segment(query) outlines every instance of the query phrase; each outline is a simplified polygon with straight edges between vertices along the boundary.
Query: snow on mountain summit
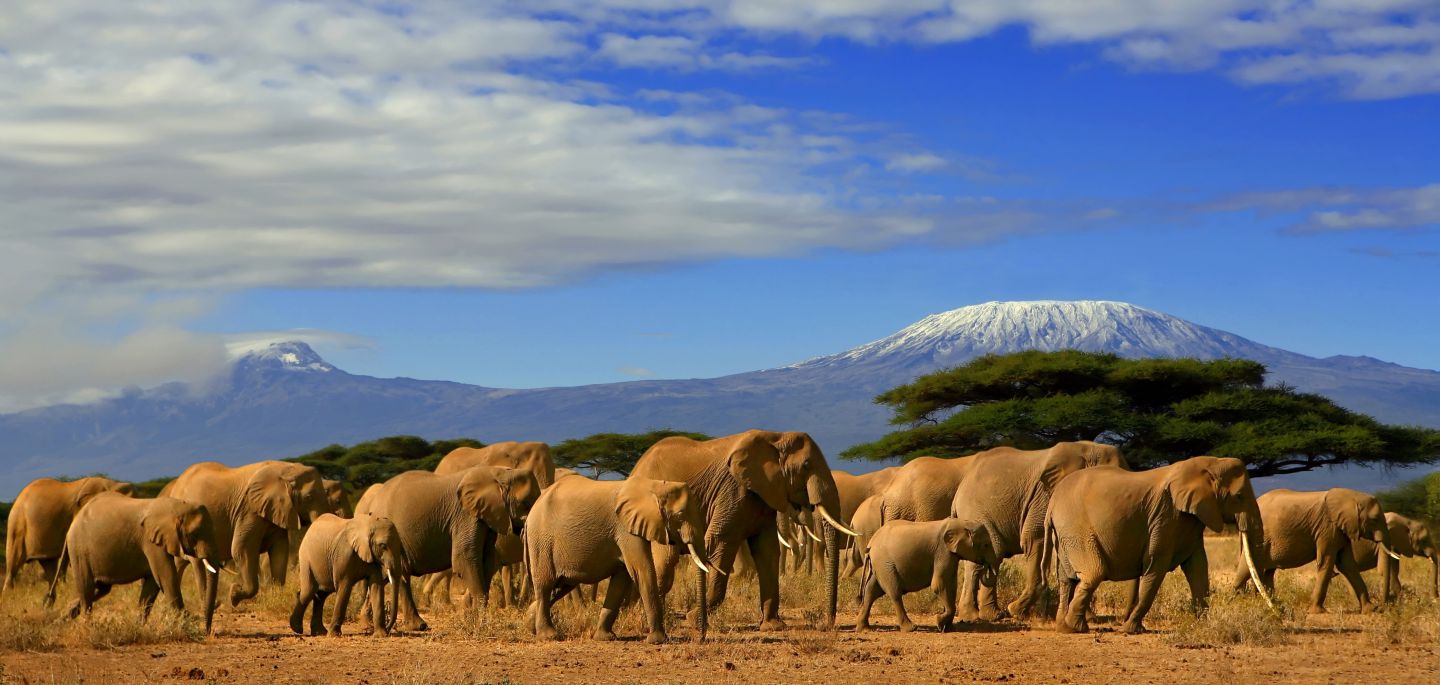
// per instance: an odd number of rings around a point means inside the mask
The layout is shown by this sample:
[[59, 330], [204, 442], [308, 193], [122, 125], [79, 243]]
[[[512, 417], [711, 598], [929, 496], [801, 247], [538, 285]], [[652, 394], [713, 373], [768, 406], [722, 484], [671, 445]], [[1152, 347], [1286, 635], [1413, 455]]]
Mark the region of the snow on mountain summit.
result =
[[245, 344], [232, 344], [226, 347], [237, 366], [275, 368], [297, 371], [331, 372], [336, 368], [327, 362], [307, 344], [301, 341], [265, 341]]
[[1049, 351], [1069, 349], [1114, 353], [1124, 357], [1195, 357], [1204, 358], [1265, 356], [1282, 352], [1231, 334], [1128, 303], [1107, 301], [1019, 301], [1011, 302], [990, 302], [930, 315], [892, 335], [842, 353], [810, 360], [794, 365], [795, 369], [877, 363], [905, 365], [958, 364], [985, 354], [1035, 350]]

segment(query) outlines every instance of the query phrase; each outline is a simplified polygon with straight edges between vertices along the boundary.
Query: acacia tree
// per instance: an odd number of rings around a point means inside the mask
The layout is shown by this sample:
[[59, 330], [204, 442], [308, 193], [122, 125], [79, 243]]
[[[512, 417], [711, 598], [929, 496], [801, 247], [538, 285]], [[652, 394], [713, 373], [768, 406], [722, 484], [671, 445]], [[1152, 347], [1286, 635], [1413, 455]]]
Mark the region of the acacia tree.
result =
[[628, 477], [638, 460], [653, 444], [666, 437], [681, 436], [697, 440], [713, 439], [706, 434], [662, 429], [639, 434], [601, 433], [564, 441], [552, 449], [552, 454], [558, 466], [579, 470], [583, 469], [591, 471], [596, 478], [606, 473], [613, 473], [623, 478]]
[[1265, 366], [1255, 361], [1232, 359], [1123, 359], [1115, 355], [1070, 350], [1054, 352], [1031, 351], [980, 357], [964, 365], [930, 374], [876, 396], [875, 401], [894, 410], [893, 424], [906, 426], [874, 442], [849, 448], [844, 456], [878, 460], [929, 455], [953, 458], [1003, 444], [1031, 450], [1070, 440], [1095, 440], [1120, 446], [1133, 467], [1152, 467], [1203, 454], [1238, 457], [1246, 462], [1252, 477], [1293, 473], [1339, 463], [1409, 464], [1435, 461], [1440, 455], [1440, 432], [1418, 427], [1386, 425], [1315, 394], [1303, 393], [1284, 385], [1264, 386]]

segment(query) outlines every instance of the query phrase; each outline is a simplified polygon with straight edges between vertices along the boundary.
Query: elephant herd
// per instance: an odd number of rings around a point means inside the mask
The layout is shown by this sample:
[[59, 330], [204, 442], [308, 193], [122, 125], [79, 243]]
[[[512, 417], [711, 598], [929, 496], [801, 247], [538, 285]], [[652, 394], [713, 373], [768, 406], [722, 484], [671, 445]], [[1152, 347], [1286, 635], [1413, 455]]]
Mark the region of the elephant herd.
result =
[[[1338, 487], [1321, 493], [1275, 490], [1257, 498], [1241, 460], [1203, 455], [1151, 470], [1132, 471], [1117, 447], [1088, 441], [1062, 442], [1042, 451], [1000, 447], [952, 460], [928, 457], [860, 476], [834, 470], [807, 433], [753, 430], [709, 441], [670, 436], [651, 446], [625, 481], [597, 481], [556, 466], [546, 444], [507, 442], [453, 451], [432, 471], [408, 471], [367, 489], [351, 508], [342, 485], [301, 464], [271, 460], [234, 468], [211, 462], [192, 465], [153, 499], [135, 499], [130, 485], [97, 476], [73, 481], [37, 480], [19, 494], [8, 520], [4, 591], [12, 587], [23, 564], [37, 561], [49, 583], [48, 604], [68, 564], [77, 597], [68, 614], [78, 617], [116, 585], [141, 582], [140, 602], [147, 613], [159, 595], [181, 610], [181, 579], [194, 566], [206, 631], [211, 631], [222, 571], [234, 576], [225, 596], [231, 607], [256, 595], [264, 574], [280, 585], [293, 565], [300, 583], [289, 626], [309, 633], [339, 635], [352, 593], [361, 595], [360, 626], [378, 635], [427, 629], [414, 598], [414, 579], [428, 575], [427, 592], [459, 580], [467, 612], [487, 606], [498, 574], [501, 601], [527, 604], [526, 623], [541, 640], [561, 637], [552, 617], [554, 604], [584, 586], [607, 584], [592, 639], [613, 639], [616, 616], [632, 600], [643, 610], [650, 643], [666, 642], [665, 606], [684, 556], [698, 570], [689, 623], [704, 638], [710, 612], [723, 602], [737, 568], [751, 569], [758, 584], [761, 629], [782, 630], [780, 576], [787, 555], [823, 565], [822, 628], [835, 627], [842, 554], [848, 575], [860, 574], [858, 630], [866, 630], [874, 601], [889, 596], [901, 630], [914, 629], [902, 597], [929, 588], [942, 597], [941, 632], [962, 620], [1052, 615], [1060, 632], [1085, 632], [1095, 589], [1106, 580], [1128, 584], [1123, 630], [1137, 633], [1167, 573], [1181, 569], [1198, 610], [1211, 591], [1204, 532], [1237, 528], [1241, 541], [1232, 587], [1254, 586], [1268, 602], [1277, 569], [1316, 565], [1310, 611], [1323, 611], [1329, 582], [1337, 571], [1350, 583], [1363, 612], [1372, 604], [1360, 571], [1380, 567], [1383, 602], [1399, 594], [1399, 555], [1426, 557], [1432, 564], [1429, 592], [1440, 595], [1440, 551], [1428, 525], [1388, 512], [1370, 495]], [[1019, 594], [1002, 608], [995, 591], [1002, 561], [1018, 558]], [[1058, 602], [1048, 602], [1050, 574], [1057, 580]], [[326, 623], [325, 604], [332, 594], [337, 599]]]

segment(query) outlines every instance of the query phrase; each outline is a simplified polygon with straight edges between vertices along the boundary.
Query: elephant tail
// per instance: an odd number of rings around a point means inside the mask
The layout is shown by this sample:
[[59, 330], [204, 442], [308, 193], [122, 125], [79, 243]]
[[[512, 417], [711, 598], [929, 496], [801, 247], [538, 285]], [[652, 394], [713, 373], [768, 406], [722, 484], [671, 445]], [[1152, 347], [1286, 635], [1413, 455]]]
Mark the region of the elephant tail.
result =
[[57, 561], [55, 573], [50, 583], [43, 601], [43, 606], [47, 608], [53, 606], [56, 596], [59, 579], [64, 574], [66, 565], [68, 560], [68, 534], [62, 546], [60, 555]]
[[865, 589], [869, 584], [874, 575], [873, 564], [870, 554], [864, 554], [863, 568], [856, 599], [857, 603], [863, 602]]

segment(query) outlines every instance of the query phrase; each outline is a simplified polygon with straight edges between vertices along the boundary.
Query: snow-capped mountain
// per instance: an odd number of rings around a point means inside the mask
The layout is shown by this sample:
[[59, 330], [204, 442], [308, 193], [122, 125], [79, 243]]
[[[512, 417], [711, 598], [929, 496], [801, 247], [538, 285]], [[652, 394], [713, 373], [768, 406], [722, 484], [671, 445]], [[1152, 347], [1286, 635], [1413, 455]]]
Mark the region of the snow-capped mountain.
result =
[[[848, 351], [777, 368], [709, 379], [660, 380], [540, 389], [498, 389], [448, 382], [356, 375], [332, 366], [302, 342], [252, 344], [231, 349], [235, 359], [228, 377], [202, 387], [170, 384], [91, 404], [40, 408], [0, 417], [0, 499], [9, 499], [27, 480], [44, 475], [102, 472], [131, 479], [173, 474], [195, 460], [213, 459], [235, 463], [296, 455], [333, 443], [349, 443], [402, 432], [434, 438], [468, 436], [487, 441], [526, 439], [556, 441], [603, 431], [628, 432], [670, 427], [723, 434], [755, 427], [795, 428], [811, 432], [832, 457], [851, 444], [875, 439], [889, 430], [888, 412], [870, 401], [877, 393], [926, 373], [988, 353], [1075, 348], [1134, 356], [1244, 357], [1268, 364], [1271, 382], [1282, 381], [1387, 421], [1440, 427], [1440, 372], [1409, 368], [1364, 357], [1311, 358], [1123, 302], [988, 302], [932, 315], [896, 333]], [[1403, 471], [1344, 474], [1351, 487], [1373, 487], [1405, 477]], [[1287, 477], [1286, 485], [1304, 487], [1307, 476], [1332, 484], [1337, 476], [1327, 472]]]

